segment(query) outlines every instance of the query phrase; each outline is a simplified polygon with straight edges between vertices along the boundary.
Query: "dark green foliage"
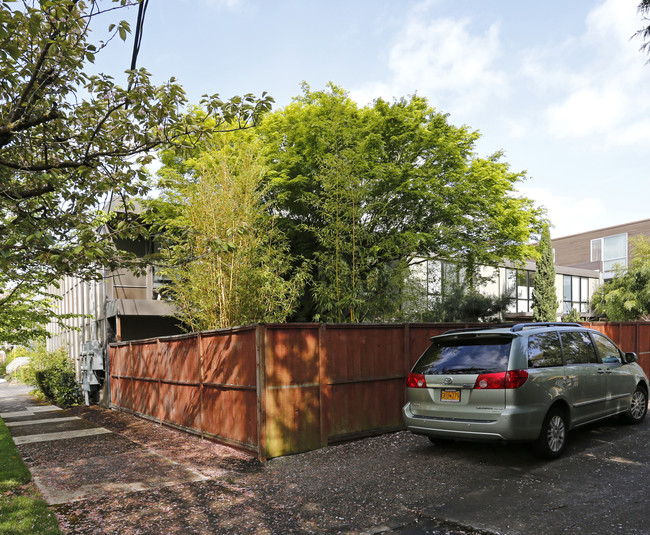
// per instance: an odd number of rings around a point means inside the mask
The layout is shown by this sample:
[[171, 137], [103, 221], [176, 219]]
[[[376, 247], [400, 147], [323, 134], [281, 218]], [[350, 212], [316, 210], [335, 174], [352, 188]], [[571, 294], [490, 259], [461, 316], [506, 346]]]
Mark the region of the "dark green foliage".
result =
[[75, 378], [75, 370], [72, 362], [63, 348], [50, 352], [45, 351], [44, 343], [39, 343], [34, 350], [27, 352], [30, 362], [25, 374], [25, 382], [35, 385], [44, 398], [61, 407], [68, 407], [80, 403], [82, 399], [80, 387]]
[[491, 280], [487, 277], [481, 276], [477, 271], [473, 273], [467, 269], [454, 264], [447, 264], [445, 270], [448, 275], [453, 272], [457, 274], [457, 280], [450, 280], [449, 276], [443, 280], [437, 281], [437, 277], [431, 278], [429, 282], [439, 289], [427, 295], [426, 282], [417, 279], [412, 281], [410, 302], [404, 307], [404, 321], [419, 322], [484, 322], [499, 321], [507, 311], [513, 300], [513, 296], [508, 294], [498, 295], [484, 295], [477, 289]]
[[79, 386], [75, 378], [74, 370], [55, 364], [43, 370], [36, 371], [34, 375], [35, 379], [36, 385], [43, 395], [58, 406], [66, 408], [81, 402], [81, 394]]
[[457, 286], [453, 291], [442, 296], [435, 300], [430, 308], [421, 315], [419, 321], [430, 322], [466, 322], [497, 321], [507, 309], [513, 298], [506, 296], [495, 296], [483, 295], [475, 290], [470, 290]]
[[627, 269], [620, 269], [614, 278], [603, 285], [593, 294], [592, 303], [598, 313], [605, 314], [610, 321], [628, 321], [641, 320], [646, 321], [650, 320], [650, 238], [641, 236], [630, 239], [632, 254], [632, 259]]
[[284, 109], [265, 117], [260, 128], [268, 156], [270, 195], [292, 247], [292, 256], [312, 262], [313, 289], [305, 294], [296, 320], [371, 321], [398, 316], [410, 263], [419, 257], [434, 257], [477, 265], [497, 263], [505, 258], [524, 260], [532, 253], [527, 243], [538, 225], [539, 212], [529, 199], [516, 196], [515, 187], [524, 174], [511, 172], [499, 153], [486, 158], [477, 158], [474, 152], [479, 133], [449, 124], [447, 116], [430, 108], [425, 98], [415, 96], [390, 103], [380, 100], [360, 109], [343, 90], [330, 84], [327, 90], [312, 92], [305, 84], [302, 95]]
[[538, 245], [538, 252], [537, 269], [535, 279], [535, 287], [533, 293], [533, 319], [540, 322], [553, 321], [557, 321], [557, 314], [558, 304], [555, 283], [555, 270], [553, 260], [553, 253], [548, 225], [546, 224], [543, 229], [541, 239]]

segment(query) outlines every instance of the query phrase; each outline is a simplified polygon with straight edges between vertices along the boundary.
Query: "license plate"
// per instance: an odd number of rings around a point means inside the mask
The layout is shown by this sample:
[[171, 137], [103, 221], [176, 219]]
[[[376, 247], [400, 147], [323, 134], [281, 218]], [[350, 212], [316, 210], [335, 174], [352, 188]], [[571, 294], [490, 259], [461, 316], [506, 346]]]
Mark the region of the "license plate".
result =
[[460, 402], [460, 390], [453, 389], [445, 389], [441, 391], [440, 400], [448, 402]]

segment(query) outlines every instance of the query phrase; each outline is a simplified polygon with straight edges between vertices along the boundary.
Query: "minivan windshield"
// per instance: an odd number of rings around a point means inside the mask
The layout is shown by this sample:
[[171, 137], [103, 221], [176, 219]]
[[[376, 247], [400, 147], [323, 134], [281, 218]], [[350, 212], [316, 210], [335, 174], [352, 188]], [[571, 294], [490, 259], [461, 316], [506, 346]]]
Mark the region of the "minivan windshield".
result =
[[512, 339], [508, 337], [478, 337], [476, 338], [458, 338], [434, 340], [431, 346], [427, 349], [414, 366], [413, 373], [428, 375], [439, 374], [461, 374], [490, 373], [506, 371], [509, 357]]

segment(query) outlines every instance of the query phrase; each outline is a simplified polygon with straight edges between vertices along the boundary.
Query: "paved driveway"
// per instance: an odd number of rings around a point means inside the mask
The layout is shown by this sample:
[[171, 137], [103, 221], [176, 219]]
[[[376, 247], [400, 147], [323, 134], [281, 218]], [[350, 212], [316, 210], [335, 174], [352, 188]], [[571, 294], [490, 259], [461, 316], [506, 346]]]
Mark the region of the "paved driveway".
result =
[[[650, 464], [647, 453], [650, 442], [650, 423], [628, 427], [613, 419], [571, 433], [568, 450], [563, 458], [548, 463], [535, 459], [526, 445], [455, 443], [433, 447], [426, 438], [402, 432], [342, 444], [303, 454], [274, 459], [263, 465], [227, 448], [115, 411], [79, 408], [74, 411], [38, 411], [18, 392], [3, 384], [0, 388], [1, 413], [15, 413], [8, 418], [22, 454], [51, 502], [69, 533], [373, 533], [392, 532], [404, 535], [480, 533], [553, 535], [566, 534], [650, 534]], [[64, 425], [75, 435], [48, 441], [33, 441], [37, 431], [59, 433]], [[89, 427], [111, 432], [85, 436]]]
[[650, 463], [648, 457], [650, 446], [650, 426], [647, 422], [637, 427], [622, 426], [613, 418], [600, 425], [574, 431], [570, 436], [570, 446], [565, 456], [553, 462], [540, 462], [533, 458], [526, 447], [472, 444], [460, 444], [438, 447], [423, 445], [411, 448], [411, 453], [421, 457], [423, 466], [436, 464], [441, 460], [456, 468], [456, 476], [445, 476], [446, 491], [438, 492], [434, 502], [422, 508], [424, 518], [439, 518], [495, 533], [551, 535], [566, 534], [650, 534]]
[[[377, 510], [387, 509], [387, 495], [392, 502], [395, 520], [406, 518], [409, 511], [417, 522], [393, 528], [395, 532], [413, 535], [421, 533], [447, 533], [431, 529], [440, 527], [439, 521], [471, 529], [493, 533], [515, 535], [603, 534], [650, 534], [650, 425], [648, 421], [638, 426], [619, 425], [619, 419], [609, 419], [600, 424], [571, 432], [568, 451], [562, 458], [551, 462], [538, 460], [531, 454], [529, 446], [473, 443], [452, 443], [442, 446], [432, 446], [426, 438], [403, 433], [336, 446], [328, 450], [275, 460], [274, 470], [283, 469], [298, 472], [301, 466], [308, 472], [316, 463], [318, 476], [341, 490], [350, 502], [349, 508], [341, 502], [332, 504], [342, 517], [354, 516], [353, 510], [369, 503]], [[350, 472], [359, 483], [345, 480], [341, 483], [338, 475]], [[305, 485], [304, 492], [310, 494], [309, 486]]]

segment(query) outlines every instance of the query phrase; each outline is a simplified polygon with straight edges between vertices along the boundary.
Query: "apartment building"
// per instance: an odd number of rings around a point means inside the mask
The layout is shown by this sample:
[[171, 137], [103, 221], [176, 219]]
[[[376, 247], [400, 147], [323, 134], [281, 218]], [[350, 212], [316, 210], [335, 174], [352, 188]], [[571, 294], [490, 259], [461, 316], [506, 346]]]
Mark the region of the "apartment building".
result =
[[[494, 296], [507, 295], [512, 296], [512, 301], [501, 320], [510, 321], [524, 321], [531, 320], [533, 316], [533, 292], [535, 284], [536, 262], [527, 262], [520, 266], [508, 263], [498, 267], [480, 266], [479, 276], [486, 281], [480, 288], [481, 294]], [[601, 284], [601, 274], [597, 270], [555, 265], [555, 286], [558, 303], [557, 318], [559, 320], [573, 309], [584, 315], [589, 315], [591, 296]], [[430, 260], [418, 264], [416, 269], [412, 271], [413, 275], [421, 281], [426, 281], [426, 294], [437, 295], [444, 292], [443, 288], [450, 277], [453, 283], [462, 282], [462, 267], [455, 264], [436, 260]]]
[[615, 274], [615, 266], [626, 268], [632, 253], [630, 245], [631, 238], [641, 235], [650, 236], [650, 218], [638, 221], [622, 224], [557, 238], [551, 240], [557, 265], [594, 270], [601, 273], [603, 281], [610, 280]]
[[[86, 281], [70, 275], [60, 281], [58, 287], [49, 286], [49, 292], [60, 297], [58, 303], [59, 313], [75, 315], [62, 326], [53, 321], [47, 326], [50, 336], [47, 341], [47, 350], [54, 350], [64, 346], [74, 363], [77, 377], [82, 383], [84, 391], [92, 398], [105, 399], [107, 392], [103, 390], [105, 374], [110, 371], [106, 359], [108, 344], [113, 342], [134, 340], [180, 334], [184, 331], [173, 315], [173, 307], [168, 301], [162, 300], [159, 291], [164, 281], [157, 274], [154, 266], [148, 266], [143, 274], [135, 274], [128, 269], [106, 270], [101, 271], [101, 280]], [[114, 243], [116, 248], [134, 253], [141, 258], [153, 251], [153, 242], [143, 238], [126, 240], [115, 238]], [[119, 206], [112, 206], [112, 210], [119, 210]]]

